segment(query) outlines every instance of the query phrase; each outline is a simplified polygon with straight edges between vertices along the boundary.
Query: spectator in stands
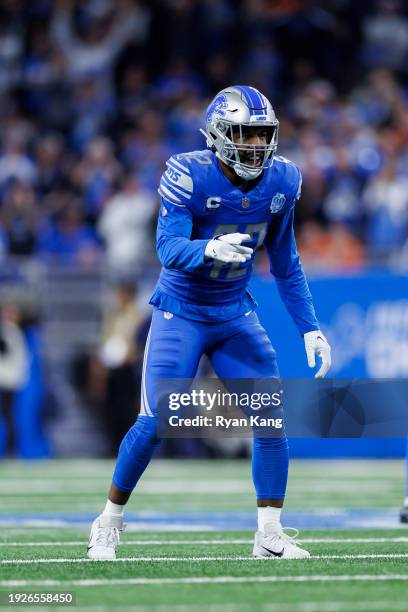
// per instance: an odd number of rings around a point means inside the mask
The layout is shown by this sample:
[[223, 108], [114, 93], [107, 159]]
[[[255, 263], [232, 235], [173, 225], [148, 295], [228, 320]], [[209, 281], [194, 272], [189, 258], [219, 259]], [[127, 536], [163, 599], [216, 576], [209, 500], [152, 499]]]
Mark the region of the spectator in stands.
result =
[[113, 189], [121, 174], [121, 169], [114, 155], [112, 144], [107, 138], [98, 137], [91, 141], [88, 146], [84, 157], [74, 169], [72, 177], [76, 186], [82, 194], [87, 221], [94, 225], [99, 214], [103, 204], [111, 194]]
[[58, 134], [49, 133], [43, 136], [38, 139], [35, 144], [35, 158], [37, 166], [37, 175], [36, 187], [40, 196], [44, 196], [53, 190], [63, 185], [64, 181], [64, 171], [66, 171], [66, 160], [64, 157], [64, 145], [62, 137]]
[[349, 148], [343, 147], [339, 147], [333, 151], [334, 155], [334, 166], [327, 173], [327, 192], [324, 198], [322, 207], [325, 216], [328, 221], [333, 224], [341, 223], [347, 226], [357, 234], [361, 231], [362, 219], [362, 212], [360, 202], [363, 179], [355, 165], [352, 158], [352, 152]]
[[73, 148], [82, 155], [87, 153], [88, 148], [92, 141], [97, 139], [99, 135], [106, 131], [110, 121], [113, 119], [116, 108], [114, 99], [106, 92], [100, 92], [98, 87], [96, 78], [93, 75], [83, 79], [74, 85], [72, 89], [72, 123], [70, 127], [70, 138]]
[[57, 48], [53, 46], [49, 34], [49, 30], [46, 22], [35, 22], [28, 30], [26, 50], [22, 64], [22, 72], [21, 76], [24, 89], [24, 102], [25, 110], [31, 115], [39, 117], [43, 115], [44, 109], [47, 109], [47, 114], [53, 104], [54, 88], [60, 86], [63, 78], [64, 66], [64, 58]]
[[118, 90], [118, 112], [120, 124], [130, 125], [137, 121], [139, 116], [144, 110], [146, 106], [146, 101], [149, 100], [152, 93], [152, 88], [148, 81], [148, 77], [146, 67], [140, 64], [133, 64], [125, 67], [120, 79]]
[[25, 132], [26, 125], [18, 125], [5, 131], [0, 160], [0, 187], [4, 186], [10, 179], [16, 179], [22, 182], [35, 183], [37, 173], [35, 164], [30, 158], [27, 151], [27, 135]]
[[0, 7], [0, 92], [6, 91], [15, 86], [19, 81], [24, 45], [23, 37], [21, 35], [21, 21], [17, 15], [13, 15], [13, 6], [6, 7]]
[[189, 94], [175, 106], [168, 116], [168, 134], [173, 145], [178, 148], [182, 142], [186, 150], [192, 151], [202, 149], [204, 145], [204, 140], [202, 135], [199, 130], [202, 126], [202, 103], [200, 98], [194, 94]]
[[149, 191], [141, 187], [134, 175], [130, 174], [123, 178], [120, 190], [110, 199], [106, 203], [99, 219], [98, 230], [105, 242], [107, 254], [107, 264], [112, 271], [122, 274], [126, 273], [141, 274], [149, 254], [151, 257], [153, 240], [152, 234], [149, 230], [149, 225], [157, 207], [157, 198]]
[[376, 257], [392, 254], [403, 247], [408, 231], [408, 175], [400, 173], [396, 159], [390, 159], [384, 165], [381, 171], [366, 188], [363, 195], [363, 200], [367, 217], [366, 228], [366, 236], [367, 244], [370, 254]]
[[121, 159], [125, 166], [136, 172], [141, 183], [145, 187], [155, 192], [156, 191], [165, 162], [174, 152], [174, 146], [167, 137], [166, 128], [165, 117], [156, 111], [152, 110], [145, 110], [139, 117], [136, 128], [127, 130], [123, 133]]
[[44, 354], [38, 304], [34, 296], [28, 290], [28, 286], [12, 285], [2, 286], [0, 315], [0, 456], [5, 453], [28, 459], [44, 458], [50, 456], [50, 446], [46, 436], [44, 424], [44, 407], [45, 389], [43, 371]]
[[59, 215], [55, 223], [51, 222], [47, 224], [42, 228], [39, 238], [38, 252], [48, 261], [73, 264], [89, 264], [95, 262], [100, 251], [100, 244], [94, 230], [90, 226], [83, 224], [83, 213], [80, 204], [77, 200], [72, 200]]
[[6, 190], [1, 215], [7, 236], [8, 251], [10, 255], [25, 256], [32, 255], [35, 251], [37, 242], [38, 228], [40, 215], [35, 193], [33, 189], [30, 185], [19, 182], [15, 182]]
[[332, 271], [336, 269], [353, 271], [352, 270], [356, 271], [362, 267], [366, 261], [365, 256], [364, 249], [361, 243], [346, 227], [340, 224], [336, 224], [329, 229], [325, 229], [317, 223], [313, 221], [309, 221], [303, 226], [298, 239], [299, 250], [303, 262], [310, 267]]
[[162, 103], [165, 107], [169, 107], [183, 100], [186, 96], [203, 94], [205, 85], [202, 77], [193, 71], [186, 57], [182, 56], [176, 56], [170, 62], [166, 69], [154, 83], [154, 88]]
[[74, 1], [70, 0], [58, 0], [51, 28], [53, 39], [64, 54], [67, 65], [67, 75], [70, 80], [79, 80], [91, 74], [98, 75], [101, 90], [112, 85], [111, 78], [114, 65], [118, 55], [129, 41], [143, 43], [147, 35], [149, 23], [149, 10], [138, 3], [125, 0], [119, 0], [115, 3], [111, 0], [97, 1], [82, 3], [79, 9], [79, 27], [75, 29], [72, 21]]
[[364, 21], [363, 30], [364, 34], [363, 57], [366, 63], [372, 66], [382, 66], [393, 69], [407, 72], [408, 42], [408, 21], [407, 17], [401, 14], [401, 3], [397, 0], [378, 0], [376, 4], [376, 13], [373, 15], [368, 15]]
[[0, 221], [0, 262], [6, 258], [8, 252], [8, 248], [7, 235]]
[[136, 339], [137, 330], [144, 320], [144, 316], [138, 307], [135, 298], [135, 285], [131, 281], [122, 280], [117, 283], [110, 303], [105, 314], [102, 331], [100, 354], [100, 359], [107, 371], [107, 381], [105, 411], [105, 418], [110, 441], [112, 445], [112, 452], [116, 452], [118, 446], [124, 434], [135, 418], [139, 411], [138, 392], [138, 380], [135, 367], [140, 359], [137, 348]]
[[3, 306], [0, 311], [0, 412], [5, 428], [5, 448], [0, 448], [0, 455], [13, 456], [16, 452], [17, 438], [14, 406], [17, 392], [24, 387], [28, 379], [28, 352], [24, 336], [17, 324], [19, 316], [17, 309], [11, 306], [5, 307]]

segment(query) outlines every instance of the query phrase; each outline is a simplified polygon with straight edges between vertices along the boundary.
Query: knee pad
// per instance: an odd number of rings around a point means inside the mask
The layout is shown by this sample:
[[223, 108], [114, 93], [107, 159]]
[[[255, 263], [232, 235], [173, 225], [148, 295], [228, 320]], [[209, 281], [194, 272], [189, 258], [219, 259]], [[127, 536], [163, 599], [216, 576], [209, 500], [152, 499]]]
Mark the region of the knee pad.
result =
[[153, 417], [142, 415], [140, 415], [125, 436], [121, 444], [121, 448], [124, 443], [127, 453], [131, 452], [135, 444], [143, 446], [148, 446], [151, 444], [157, 445], [161, 440], [157, 437], [157, 417]]

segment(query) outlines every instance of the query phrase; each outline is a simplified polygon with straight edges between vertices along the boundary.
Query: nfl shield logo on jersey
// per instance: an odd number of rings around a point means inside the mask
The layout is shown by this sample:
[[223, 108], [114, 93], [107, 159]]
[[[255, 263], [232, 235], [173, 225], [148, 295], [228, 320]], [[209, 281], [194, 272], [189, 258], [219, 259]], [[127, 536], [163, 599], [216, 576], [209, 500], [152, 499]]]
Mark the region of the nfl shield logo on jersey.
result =
[[273, 213], [279, 212], [281, 210], [285, 203], [286, 199], [285, 195], [281, 193], [276, 193], [272, 199], [271, 201], [270, 208], [270, 212]]

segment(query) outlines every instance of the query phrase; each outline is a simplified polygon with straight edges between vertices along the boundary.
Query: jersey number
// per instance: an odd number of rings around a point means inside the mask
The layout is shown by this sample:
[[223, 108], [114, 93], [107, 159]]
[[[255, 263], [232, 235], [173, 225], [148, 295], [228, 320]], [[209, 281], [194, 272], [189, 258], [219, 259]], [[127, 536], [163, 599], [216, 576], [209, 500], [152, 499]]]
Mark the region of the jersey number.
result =
[[[228, 272], [225, 277], [228, 279], [238, 278], [244, 276], [248, 273], [248, 267], [241, 268], [239, 263], [226, 264], [221, 262], [215, 261], [210, 270], [209, 275], [210, 278], [218, 278], [222, 269], [228, 266]], [[260, 223], [258, 224], [247, 224], [241, 233], [243, 233], [251, 235], [251, 240], [255, 239], [255, 235], [257, 235], [257, 240], [253, 250], [255, 250], [263, 244], [267, 231], [267, 223]], [[221, 234], [233, 233], [238, 232], [239, 224], [221, 224], [216, 227], [213, 236], [214, 237]]]

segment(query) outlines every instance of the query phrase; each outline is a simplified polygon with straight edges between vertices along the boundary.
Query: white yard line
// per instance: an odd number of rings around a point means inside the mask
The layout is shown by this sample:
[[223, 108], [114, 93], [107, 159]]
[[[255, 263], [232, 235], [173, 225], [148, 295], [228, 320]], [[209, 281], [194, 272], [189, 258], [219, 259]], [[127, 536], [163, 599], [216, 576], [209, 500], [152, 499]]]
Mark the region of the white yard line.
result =
[[[181, 557], [153, 557], [149, 556], [141, 557], [123, 557], [106, 561], [109, 563], [126, 562], [179, 562], [224, 561], [241, 561], [254, 560], [253, 557], [247, 555], [245, 556], [219, 556]], [[68, 558], [38, 559], [23, 559], [1, 560], [0, 565], [39, 564], [62, 564], [66, 563], [71, 564], [94, 562], [96, 561], [85, 557], [83, 558]]]
[[[261, 561], [268, 560], [268, 558], [255, 559], [251, 556], [197, 556], [191, 557], [187, 556], [157, 557], [148, 556], [142, 557], [122, 557], [115, 559], [102, 561], [107, 563], [128, 562], [206, 562], [213, 561], [217, 562], [222, 561]], [[334, 560], [395, 559], [408, 559], [408, 553], [382, 553], [378, 554], [365, 554], [323, 555], [311, 555], [310, 559], [315, 560]], [[0, 560], [0, 565], [47, 564], [80, 563], [95, 562], [95, 560], [84, 558], [42, 558], [40, 559], [14, 559]]]
[[[402, 611], [406, 612], [407, 607], [405, 602], [399, 602], [393, 601], [390, 605], [390, 600], [369, 600], [357, 602], [355, 601], [307, 601], [303, 600], [302, 602], [295, 602], [291, 603], [283, 602], [278, 602], [262, 604], [262, 612], [350, 612], [351, 606], [354, 612], [380, 611], [389, 610], [391, 606], [393, 611]], [[249, 608], [249, 604], [225, 603], [223, 604], [216, 604], [160, 605], [153, 605], [147, 606], [143, 605], [121, 606], [121, 612], [247, 612]], [[94, 606], [80, 607], [76, 606], [75, 611], [88, 612], [95, 612], [112, 611], [112, 606]]]
[[84, 579], [62, 580], [49, 579], [35, 580], [0, 580], [0, 587], [23, 587], [28, 585], [43, 586], [96, 586], [119, 585], [141, 585], [174, 584], [216, 584], [258, 582], [260, 583], [275, 582], [338, 582], [361, 581], [408, 581], [408, 574], [358, 574], [354, 575], [331, 575], [269, 576], [230, 576], [163, 578], [138, 578], [116, 579]]
[[387, 537], [373, 538], [304, 538], [300, 537], [300, 541], [303, 543], [388, 543], [392, 542], [399, 543], [408, 542], [408, 537], [401, 536], [403, 537], [393, 537], [385, 538]]
[[[34, 529], [36, 533], [46, 532], [48, 534], [50, 529], [54, 531], [54, 529], [76, 531], [85, 531], [88, 535], [91, 522], [90, 520], [77, 523], [69, 522], [58, 519], [26, 519], [21, 522], [17, 521], [3, 523], [0, 514], [0, 528], [8, 533], [16, 532], [19, 533], [24, 530], [30, 530], [30, 532]], [[187, 533], [220, 531], [220, 529], [215, 529], [213, 525], [206, 523], [197, 523], [190, 525], [185, 522], [181, 522], [170, 523], [159, 516], [156, 520], [159, 522], [153, 524], [147, 520], [143, 520], [143, 513], [141, 513], [141, 520], [136, 523], [131, 521], [127, 523], [127, 533], [164, 532], [180, 532]]]
[[[178, 545], [182, 546], [187, 545], [245, 545], [253, 543], [253, 538], [249, 539], [207, 539], [185, 540], [163, 540], [157, 539], [145, 540], [141, 539], [137, 540], [122, 540], [120, 545], [133, 545], [138, 546], [149, 545]], [[300, 542], [304, 544], [326, 543], [328, 544], [371, 543], [408, 543], [408, 537], [390, 537], [388, 538], [300, 538]], [[24, 542], [12, 541], [8, 542], [6, 541], [0, 542], [0, 546], [25, 547], [23, 546], [33, 547], [40, 546], [83, 546], [88, 542], [85, 540], [67, 541], [32, 541]]]

